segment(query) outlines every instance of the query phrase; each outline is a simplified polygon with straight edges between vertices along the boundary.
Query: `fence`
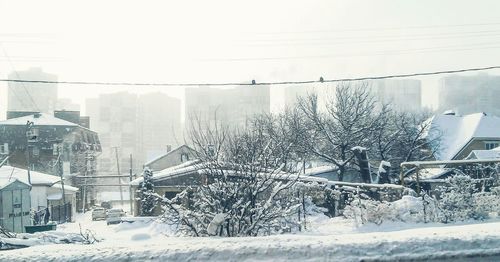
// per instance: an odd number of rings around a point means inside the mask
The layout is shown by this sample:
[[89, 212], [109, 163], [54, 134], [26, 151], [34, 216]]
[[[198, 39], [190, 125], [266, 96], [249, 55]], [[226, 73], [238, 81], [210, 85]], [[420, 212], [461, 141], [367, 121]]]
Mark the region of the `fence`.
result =
[[72, 208], [71, 203], [67, 203], [63, 205], [53, 206], [51, 206], [51, 221], [53, 221], [59, 223], [64, 223], [72, 220]]

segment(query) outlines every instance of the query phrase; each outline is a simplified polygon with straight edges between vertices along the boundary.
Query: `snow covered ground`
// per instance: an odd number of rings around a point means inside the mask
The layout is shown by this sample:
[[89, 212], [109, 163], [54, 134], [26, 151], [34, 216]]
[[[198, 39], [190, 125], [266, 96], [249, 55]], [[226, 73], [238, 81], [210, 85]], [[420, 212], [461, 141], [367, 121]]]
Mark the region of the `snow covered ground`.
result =
[[[181, 261], [192, 260], [215, 261], [260, 261], [264, 260], [281, 261], [344, 261], [397, 260], [405, 259], [422, 260], [443, 259], [467, 261], [473, 259], [477, 261], [478, 257], [486, 261], [494, 261], [500, 259], [500, 220], [494, 220], [477, 223], [466, 223], [449, 225], [439, 224], [416, 224], [390, 223], [379, 226], [369, 225], [357, 228], [350, 221], [338, 218], [332, 219], [321, 217], [311, 222], [314, 229], [304, 233], [279, 235], [266, 237], [212, 238], [170, 237], [163, 234], [169, 230], [161, 224], [136, 222], [131, 224], [127, 223], [107, 226], [105, 221], [91, 221], [89, 213], [78, 216], [77, 221], [81, 223], [82, 229], [91, 229], [103, 240], [99, 243], [91, 245], [73, 244], [55, 244], [34, 246], [27, 248], [0, 252], [0, 261], [65, 261]], [[57, 226], [60, 233], [79, 233], [78, 222]]]

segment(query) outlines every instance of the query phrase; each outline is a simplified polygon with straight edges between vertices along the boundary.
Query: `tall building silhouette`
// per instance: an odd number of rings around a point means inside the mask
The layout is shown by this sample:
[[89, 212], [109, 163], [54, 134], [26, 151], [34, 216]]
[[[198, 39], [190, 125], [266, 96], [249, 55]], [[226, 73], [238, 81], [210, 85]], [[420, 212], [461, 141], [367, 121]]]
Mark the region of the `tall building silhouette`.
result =
[[[56, 109], [58, 90], [57, 84], [34, 83], [20, 82], [8, 82], [8, 104], [7, 111], [36, 111], [44, 113], [51, 113]], [[57, 81], [57, 76], [55, 75], [44, 72], [41, 68], [31, 68], [24, 71], [11, 72], [7, 77], [11, 80], [20, 79]]]
[[472, 76], [466, 76], [454, 75], [442, 78], [440, 81], [439, 90], [438, 105], [439, 111], [443, 112], [447, 110], [453, 110], [458, 114], [463, 115], [480, 112], [484, 112], [491, 115], [500, 116], [500, 76], [489, 75], [483, 73]]

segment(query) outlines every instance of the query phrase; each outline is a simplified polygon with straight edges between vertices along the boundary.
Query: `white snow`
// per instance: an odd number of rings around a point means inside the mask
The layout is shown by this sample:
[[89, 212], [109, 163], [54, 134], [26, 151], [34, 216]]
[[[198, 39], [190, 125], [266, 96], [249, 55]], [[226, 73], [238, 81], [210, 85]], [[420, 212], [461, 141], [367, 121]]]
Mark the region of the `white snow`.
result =
[[33, 122], [35, 126], [70, 126], [68, 127], [78, 126], [77, 124], [58, 118], [55, 117], [49, 114], [44, 113], [40, 113], [38, 118], [33, 116], [35, 115], [30, 115], [16, 118], [8, 119], [9, 120], [0, 121], [0, 125], [26, 125], [27, 121]]
[[227, 215], [226, 213], [219, 213], [217, 214], [216, 214], [210, 223], [207, 229], [208, 234], [211, 235], [215, 235], [217, 234], [217, 230], [219, 226], [225, 219]]
[[[23, 183], [28, 184], [28, 174], [26, 169], [17, 168], [10, 166], [3, 165], [5, 166], [0, 167], [0, 180], [6, 182], [13, 181], [11, 180], [17, 179]], [[34, 171], [30, 171], [31, 181], [31, 185], [45, 185], [56, 188], [60, 188], [63, 186], [59, 182], [61, 181], [60, 177], [39, 172]], [[78, 188], [67, 185], [65, 185], [65, 190], [74, 191], [78, 191]]]
[[473, 150], [466, 159], [493, 159], [500, 158], [500, 148], [493, 148], [495, 149], [487, 150]]
[[492, 116], [488, 116], [482, 113], [476, 113], [463, 116], [453, 115], [437, 115], [430, 119], [431, 123], [431, 131], [427, 134], [431, 139], [442, 134], [440, 149], [437, 153], [437, 160], [451, 160], [459, 153], [462, 148], [474, 138], [500, 138], [500, 117]]
[[[38, 245], [23, 249], [4, 251], [0, 252], [0, 261], [37, 261], [42, 258], [46, 261], [184, 261], [192, 260], [219, 261], [340, 261], [419, 259], [467, 258], [467, 256], [492, 256], [496, 259], [500, 253], [500, 220], [494, 220], [477, 223], [445, 224], [427, 224], [385, 223], [380, 226], [372, 225], [356, 227], [351, 220], [321, 216], [311, 218], [308, 223], [308, 231], [297, 234], [287, 234], [264, 237], [245, 237], [231, 238], [209, 237], [203, 238], [166, 236], [169, 232], [169, 226], [155, 222], [138, 222], [106, 226], [105, 221], [90, 221], [89, 213], [76, 217], [84, 229], [92, 229], [98, 237], [105, 238], [100, 242], [92, 245], [72, 244], [60, 244]], [[78, 223], [58, 225], [57, 233], [66, 234], [79, 232]]]
[[[183, 163], [179, 165], [168, 168], [165, 169], [158, 172], [153, 172], [153, 181], [159, 179], [167, 177], [172, 177], [183, 174], [196, 171], [202, 168], [202, 167], [203, 166], [199, 165], [200, 160], [191, 160], [193, 161], [188, 161]], [[143, 182], [143, 177], [140, 177], [133, 180], [128, 184], [132, 185], [136, 186]]]
[[361, 151], [359, 152], [363, 151], [366, 151], [366, 148], [364, 147], [358, 146], [354, 146], [356, 147], [352, 147], [351, 150], [354, 151]]

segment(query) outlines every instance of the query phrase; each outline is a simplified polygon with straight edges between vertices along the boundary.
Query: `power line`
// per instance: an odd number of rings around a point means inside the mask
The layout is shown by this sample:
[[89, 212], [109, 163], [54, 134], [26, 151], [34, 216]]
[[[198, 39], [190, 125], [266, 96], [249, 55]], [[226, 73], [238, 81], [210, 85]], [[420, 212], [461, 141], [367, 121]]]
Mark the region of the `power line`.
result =
[[317, 33], [328, 33], [341, 32], [364, 31], [376, 31], [397, 30], [420, 29], [448, 28], [459, 27], [463, 27], [486, 26], [496, 26], [500, 25], [500, 22], [494, 22], [492, 23], [486, 23], [464, 24], [459, 24], [437, 25], [411, 26], [401, 27], [390, 27], [374, 28], [376, 27], [368, 28], [347, 28], [343, 29], [321, 30], [314, 30], [296, 31], [292, 31], [282, 32], [284, 31], [276, 32], [261, 32], [257, 34], [294, 34]]
[[[21, 78], [20, 77], [12, 62], [5, 49], [2, 43], [0, 41], [0, 46], [2, 49], [5, 57], [9, 63], [13, 71], [17, 77], [17, 78]], [[25, 92], [28, 96], [32, 104], [37, 111], [40, 111], [40, 109], [31, 95], [28, 90], [24, 83], [25, 82], [21, 82], [21, 85]], [[16, 93], [16, 97], [22, 102], [20, 103], [24, 105], [24, 101], [18, 96], [17, 91], [13, 89], [13, 92]]]
[[481, 71], [496, 69], [500, 69], [500, 66], [490, 66], [488, 67], [484, 67], [450, 70], [440, 71], [424, 72], [404, 74], [385, 75], [379, 76], [373, 76], [349, 78], [325, 79], [321, 78], [317, 80], [295, 81], [262, 82], [256, 82], [253, 80], [247, 83], [237, 82], [205, 83], [207, 82], [193, 83], [156, 83], [122, 82], [100, 82], [78, 81], [61, 81], [39, 80], [17, 79], [0, 79], [0, 82], [15, 82], [30, 83], [53, 84], [84, 85], [98, 85], [121, 86], [182, 86], [186, 87], [195, 86], [242, 86], [265, 85], [286, 85], [301, 84], [324, 83], [339, 82], [356, 81], [375, 80], [397, 78], [401, 78], [421, 76], [437, 75], [468, 72]]
[[474, 51], [486, 49], [493, 49], [500, 48], [499, 42], [493, 42], [489, 43], [482, 43], [467, 45], [458, 45], [438, 46], [425, 48], [407, 49], [392, 50], [373, 53], [347, 53], [329, 54], [313, 55], [291, 56], [265, 57], [260, 57], [252, 58], [254, 57], [228, 58], [214, 58], [200, 59], [201, 62], [233, 62], [256, 61], [271, 61], [286, 60], [309, 59], [322, 59], [342, 57], [352, 57], [375, 56], [397, 55], [401, 54], [422, 53], [445, 52], [470, 51]]

